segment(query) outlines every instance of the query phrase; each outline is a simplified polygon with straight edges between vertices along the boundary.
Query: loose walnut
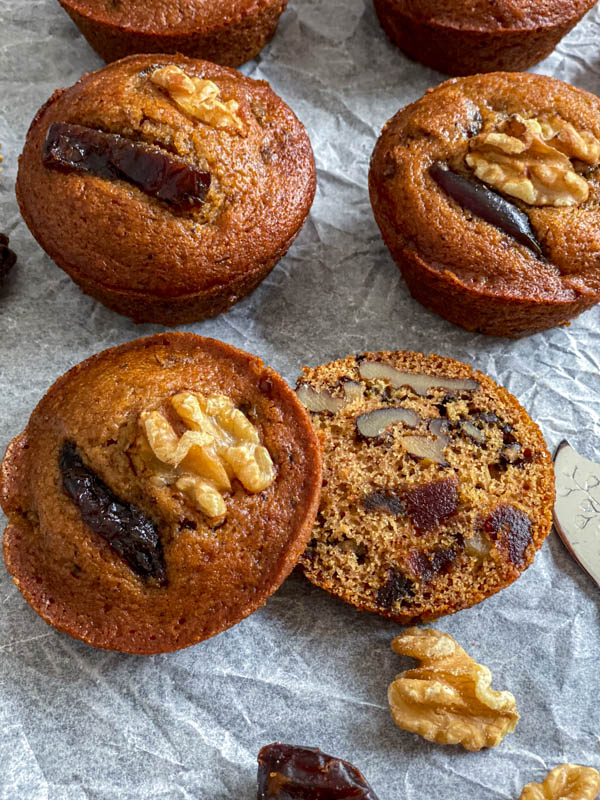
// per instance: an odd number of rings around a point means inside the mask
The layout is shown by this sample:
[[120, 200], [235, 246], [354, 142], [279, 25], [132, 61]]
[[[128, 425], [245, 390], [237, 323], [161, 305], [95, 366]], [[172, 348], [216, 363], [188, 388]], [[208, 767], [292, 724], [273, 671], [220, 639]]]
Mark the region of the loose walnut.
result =
[[594, 167], [600, 163], [600, 142], [588, 131], [579, 132], [569, 123], [556, 116], [549, 119], [526, 119], [518, 115], [513, 115], [500, 126], [472, 139], [466, 161], [479, 179], [503, 193], [517, 198], [530, 205], [562, 207], [579, 205], [587, 200], [589, 195], [589, 183], [576, 172], [570, 158]]
[[232, 128], [242, 135], [245, 135], [245, 125], [237, 114], [239, 106], [235, 99], [224, 102], [219, 99], [220, 89], [213, 81], [188, 76], [180, 67], [172, 65], [154, 71], [149, 78], [155, 84], [166, 90], [170, 97], [181, 110], [207, 124], [219, 128]]
[[506, 734], [514, 730], [519, 719], [514, 696], [508, 692], [497, 692], [490, 689], [492, 677], [488, 668], [478, 664], [448, 635], [432, 629], [423, 630], [415, 627], [409, 629], [393, 640], [392, 647], [397, 653], [418, 659], [422, 665], [402, 673], [388, 688], [388, 698], [394, 722], [401, 728], [418, 734], [428, 740], [443, 744], [462, 744], [465, 749], [474, 751], [498, 745]]
[[550, 771], [543, 783], [529, 783], [522, 790], [519, 800], [595, 800], [600, 790], [600, 773], [595, 769], [572, 764], [563, 764]]
[[260, 444], [257, 430], [229, 398], [223, 395], [204, 396], [198, 393], [182, 392], [171, 398], [171, 406], [189, 429], [179, 437], [167, 419], [160, 411], [142, 412], [140, 419], [152, 452], [160, 462], [173, 468], [171, 478], [177, 488], [189, 495], [202, 511], [214, 522], [223, 520], [227, 509], [222, 494], [231, 490], [231, 478], [236, 477], [248, 491], [255, 493], [266, 489], [273, 481], [275, 476], [273, 464], [268, 450]]

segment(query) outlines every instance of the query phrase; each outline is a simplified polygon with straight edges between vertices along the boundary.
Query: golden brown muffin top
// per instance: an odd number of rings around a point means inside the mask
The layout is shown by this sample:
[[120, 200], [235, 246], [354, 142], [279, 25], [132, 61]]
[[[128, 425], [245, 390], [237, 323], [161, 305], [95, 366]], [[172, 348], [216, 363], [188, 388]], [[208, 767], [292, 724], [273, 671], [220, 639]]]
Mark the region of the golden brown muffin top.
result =
[[[26, 429], [9, 447], [0, 474], [0, 499], [9, 519], [3, 545], [7, 565], [28, 602], [53, 626], [99, 647], [141, 653], [161, 652], [182, 648], [222, 631], [258, 608], [289, 573], [305, 545], [316, 510], [320, 485], [320, 456], [318, 444], [307, 415], [284, 380], [255, 357], [215, 340], [174, 332], [140, 340], [100, 353], [70, 370], [53, 385], [33, 413]], [[266, 489], [252, 493], [233, 477], [230, 491], [224, 493], [226, 515], [221, 525], [215, 524], [188, 493], [169, 479], [169, 471], [153, 457], [144, 428], [144, 412], [169, 413], [169, 401], [181, 391], [227, 396], [246, 416], [273, 460], [275, 479]], [[65, 442], [72, 443], [83, 461], [122, 502], [133, 505], [156, 526], [164, 555], [166, 585], [142, 577], [83, 519], [79, 507], [66, 492], [59, 463]], [[184, 430], [171, 414], [179, 436]]]
[[73, 10], [97, 21], [151, 33], [164, 31], [175, 34], [194, 33], [225, 25], [239, 20], [273, 4], [273, 0], [150, 0], [72, 0], [62, 0], [63, 4]]
[[[73, 87], [55, 93], [33, 121], [20, 162], [19, 196], [30, 212], [32, 227], [48, 244], [46, 249], [86, 278], [116, 290], [142, 292], [163, 297], [176, 297], [208, 290], [245, 275], [252, 266], [270, 260], [298, 230], [310, 208], [315, 186], [314, 158], [306, 132], [289, 107], [262, 81], [249, 80], [236, 71], [199, 60], [176, 56], [133, 56], [82, 77]], [[41, 161], [47, 130], [52, 122], [69, 122], [157, 146], [211, 173], [211, 186], [204, 205], [182, 213], [124, 180], [110, 180], [79, 172], [64, 173], [49, 169]], [[219, 102], [237, 104], [235, 115], [241, 124], [224, 127], [210, 124], [180, 109], [166, 89], [152, 81], [154, 72], [168, 65], [179, 67], [190, 79], [209, 80], [219, 88]]]
[[425, 21], [456, 28], [493, 30], [556, 25], [573, 18], [579, 18], [595, 4], [596, 0], [393, 0], [396, 9], [399, 13], [408, 14], [416, 20]]
[[600, 291], [600, 187], [598, 169], [573, 160], [572, 165], [588, 194], [587, 199], [569, 207], [534, 206], [506, 193], [504, 197], [526, 214], [543, 250], [543, 259], [495, 226], [466, 210], [438, 185], [429, 171], [433, 164], [447, 166], [465, 177], [474, 178], [474, 171], [465, 161], [479, 136], [500, 130], [515, 118], [561, 124], [565, 131], [581, 134], [593, 142], [600, 140], [600, 101], [596, 96], [549, 77], [529, 74], [496, 73], [449, 80], [399, 112], [387, 123], [373, 153], [370, 176], [371, 201], [377, 207], [378, 219], [398, 246], [416, 250], [432, 268], [456, 274], [464, 284], [484, 293], [513, 298], [568, 300]]

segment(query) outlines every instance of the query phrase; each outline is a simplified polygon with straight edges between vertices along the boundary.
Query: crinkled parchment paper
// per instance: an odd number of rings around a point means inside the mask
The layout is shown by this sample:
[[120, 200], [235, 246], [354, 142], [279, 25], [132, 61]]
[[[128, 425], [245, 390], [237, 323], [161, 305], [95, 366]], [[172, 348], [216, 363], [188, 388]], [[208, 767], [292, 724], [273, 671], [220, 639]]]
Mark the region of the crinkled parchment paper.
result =
[[[475, 754], [431, 744], [394, 727], [387, 708], [386, 686], [408, 663], [391, 652], [389, 642], [400, 631], [394, 623], [353, 610], [293, 574], [262, 610], [216, 638], [173, 655], [136, 657], [99, 651], [52, 630], [29, 607], [0, 565], [0, 799], [9, 800], [112, 800], [116, 798], [249, 799], [255, 797], [256, 754], [261, 746], [274, 740], [313, 745], [354, 762], [367, 776], [381, 800], [485, 800], [518, 798], [522, 785], [566, 760], [600, 768], [600, 592], [572, 561], [553, 532], [529, 570], [514, 585], [480, 605], [437, 622], [494, 673], [494, 687], [515, 693], [522, 717], [516, 731], [496, 749]], [[292, 383], [303, 363], [316, 364], [354, 352], [384, 348], [434, 351], [470, 362], [507, 386], [540, 424], [552, 449], [565, 437], [585, 456], [600, 458], [600, 306], [571, 324], [518, 342], [467, 334], [412, 301], [373, 221], [366, 188], [369, 155], [385, 120], [444, 77], [410, 61], [391, 45], [379, 27], [370, 0], [292, 0], [273, 41], [243, 72], [268, 81], [306, 123], [316, 155], [319, 184], [313, 211], [297, 242], [261, 286], [229, 313], [186, 329], [221, 339], [260, 355]], [[0, 229], [9, 234], [20, 261], [0, 294], [0, 448], [22, 430], [34, 406], [53, 380], [77, 362], [101, 349], [161, 330], [158, 326], [137, 326], [83, 295], [37, 246], [20, 217], [13, 194], [18, 158], [30, 119], [55, 88], [71, 85], [82, 73], [102, 65], [55, 0], [0, 0], [0, 134], [5, 160], [0, 196]], [[587, 90], [600, 91], [600, 11], [594, 10], [535, 71], [559, 77]]]

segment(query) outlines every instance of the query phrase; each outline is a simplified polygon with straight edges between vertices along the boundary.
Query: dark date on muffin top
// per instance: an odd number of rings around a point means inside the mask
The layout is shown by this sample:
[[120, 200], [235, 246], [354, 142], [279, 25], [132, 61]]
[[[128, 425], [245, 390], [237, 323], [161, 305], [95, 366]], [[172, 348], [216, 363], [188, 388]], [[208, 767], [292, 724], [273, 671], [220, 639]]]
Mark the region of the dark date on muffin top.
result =
[[9, 521], [3, 538], [6, 566], [29, 604], [50, 624], [97, 647], [135, 653], [167, 652], [185, 647], [219, 633], [259, 608], [288, 574], [306, 544], [317, 508], [321, 474], [319, 447], [306, 412], [283, 380], [255, 357], [217, 341], [188, 334], [168, 334], [140, 340], [100, 353], [70, 370], [52, 386], [33, 413], [27, 427], [9, 446], [0, 471], [0, 499]]
[[300, 562], [308, 579], [359, 609], [373, 611], [403, 623], [431, 619], [472, 606], [513, 582], [529, 566], [550, 530], [554, 491], [553, 464], [540, 431], [514, 397], [483, 374], [453, 359], [407, 352], [381, 352], [352, 356], [313, 368], [304, 368], [297, 387], [297, 395], [309, 410], [323, 449], [324, 469], [321, 502], [311, 541]]
[[177, 324], [219, 314], [254, 288], [288, 249], [308, 214], [315, 190], [315, 169], [311, 146], [304, 128], [289, 108], [264, 82], [251, 80], [234, 71], [207, 62], [180, 57], [134, 56], [83, 77], [75, 86], [55, 93], [33, 120], [20, 161], [16, 191], [23, 217], [44, 250], [87, 292], [114, 309], [141, 321]]
[[600, 300], [600, 101], [595, 96], [554, 79], [538, 75], [499, 73], [449, 80], [397, 113], [386, 125], [372, 155], [369, 183], [374, 213], [384, 237], [414, 296], [428, 307], [466, 328], [501, 335], [518, 336], [563, 323]]

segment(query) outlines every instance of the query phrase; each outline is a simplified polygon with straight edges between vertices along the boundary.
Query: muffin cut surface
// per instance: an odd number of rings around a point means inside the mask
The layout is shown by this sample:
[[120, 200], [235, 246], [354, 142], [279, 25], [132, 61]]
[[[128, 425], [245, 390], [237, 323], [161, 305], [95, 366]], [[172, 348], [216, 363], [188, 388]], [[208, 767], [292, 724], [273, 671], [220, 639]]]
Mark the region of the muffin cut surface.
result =
[[403, 623], [430, 619], [471, 606], [513, 582], [530, 564], [550, 529], [554, 490], [552, 462], [540, 432], [513, 396], [482, 373], [452, 359], [406, 352], [381, 352], [352, 356], [314, 368], [305, 368], [296, 388], [299, 397], [312, 412], [311, 419], [319, 433], [324, 455], [323, 490], [313, 536], [300, 564], [310, 581], [361, 609], [373, 611]]
[[[70, 370], [52, 386], [33, 413], [27, 427], [9, 446], [0, 473], [0, 500], [9, 520], [3, 539], [6, 565], [27, 601], [51, 625], [98, 647], [136, 653], [167, 652], [193, 644], [226, 629], [262, 605], [293, 567], [308, 538], [318, 502], [321, 469], [318, 445], [305, 411], [282, 379], [255, 357], [217, 341], [188, 334], [166, 334], [136, 341], [101, 353]], [[191, 448], [184, 459], [168, 450], [169, 436], [179, 445], [186, 437], [202, 444], [218, 419], [234, 434], [224, 437], [233, 449]], [[177, 400], [187, 403], [220, 397], [221, 410], [207, 409], [209, 421], [196, 426]], [[257, 456], [253, 465], [267, 461], [267, 481], [253, 485], [239, 460], [248, 455], [247, 441]], [[151, 438], [150, 422], [163, 421], [162, 436]], [[222, 498], [224, 509], [205, 504], [209, 496]], [[219, 481], [219, 467], [224, 467], [229, 488]]]

